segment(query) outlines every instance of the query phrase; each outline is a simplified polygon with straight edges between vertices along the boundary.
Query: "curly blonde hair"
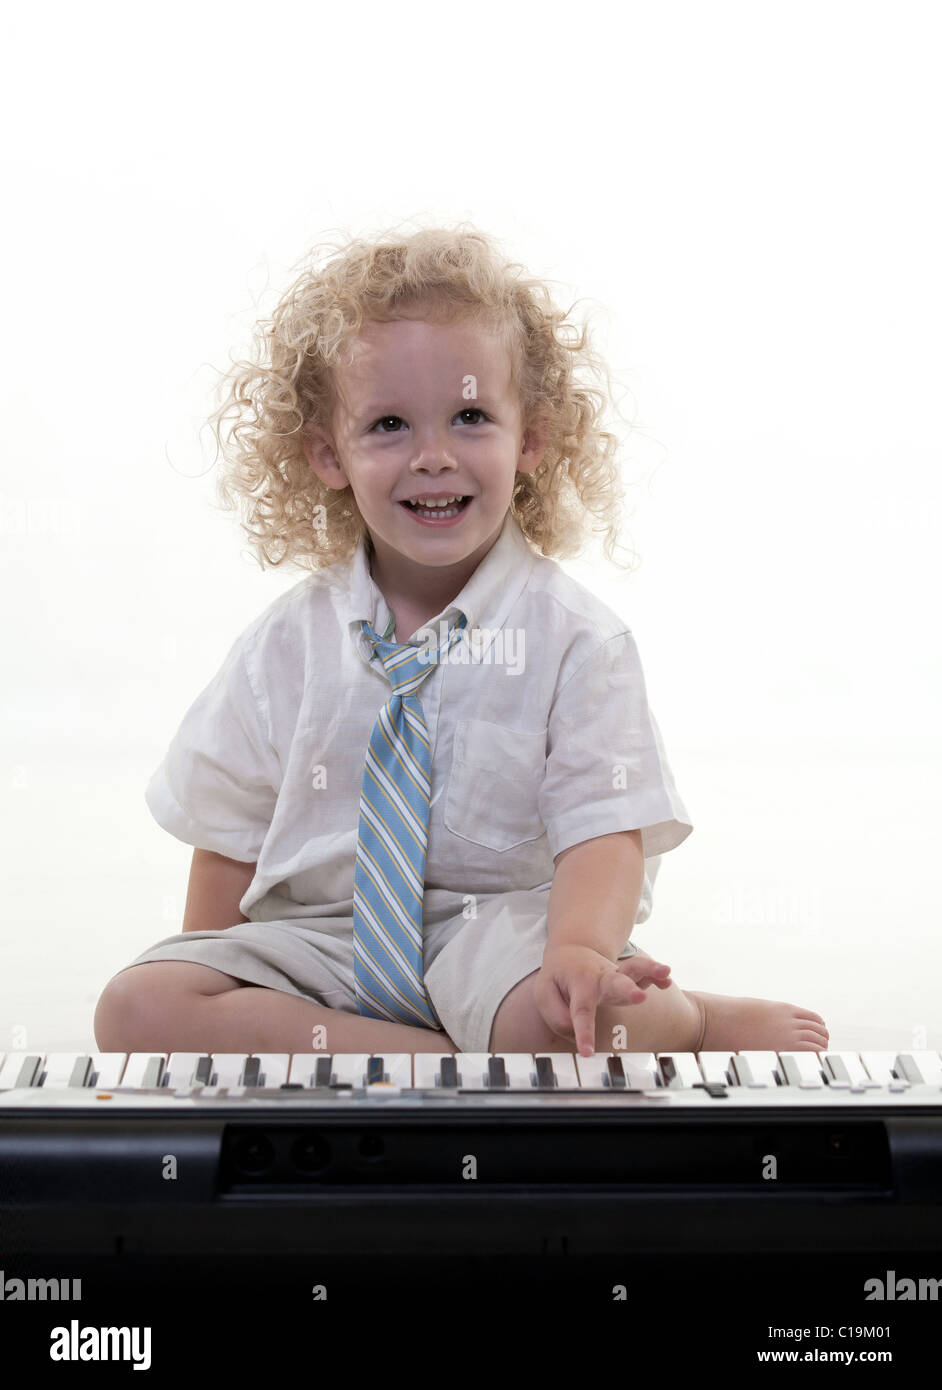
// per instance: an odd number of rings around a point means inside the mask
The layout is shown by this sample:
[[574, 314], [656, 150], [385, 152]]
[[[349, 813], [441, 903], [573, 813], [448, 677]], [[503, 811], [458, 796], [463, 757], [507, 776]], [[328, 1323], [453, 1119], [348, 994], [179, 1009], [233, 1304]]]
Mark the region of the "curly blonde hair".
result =
[[[615, 456], [619, 440], [601, 426], [602, 413], [612, 399], [607, 368], [590, 344], [587, 328], [578, 329], [554, 303], [546, 283], [525, 275], [525, 266], [507, 260], [493, 239], [465, 222], [450, 229], [440, 227], [321, 243], [304, 258], [303, 269], [268, 319], [256, 323], [251, 361], [234, 362], [218, 388], [226, 397], [209, 419], [229, 469], [217, 478], [217, 500], [225, 511], [242, 505], [242, 524], [262, 569], [286, 562], [311, 571], [349, 557], [368, 532], [350, 487], [331, 490], [313, 473], [303, 449], [302, 432], [311, 424], [328, 430], [336, 401], [332, 370], [342, 362], [364, 323], [419, 316], [441, 322], [470, 321], [496, 332], [509, 350], [513, 381], [519, 393], [525, 427], [538, 424], [548, 447], [537, 471], [517, 475], [510, 509], [527, 540], [545, 556], [566, 557], [581, 552], [590, 534], [603, 533], [606, 556], [613, 564], [624, 497]], [[235, 416], [224, 438], [221, 426]], [[337, 253], [323, 262], [322, 251]]]

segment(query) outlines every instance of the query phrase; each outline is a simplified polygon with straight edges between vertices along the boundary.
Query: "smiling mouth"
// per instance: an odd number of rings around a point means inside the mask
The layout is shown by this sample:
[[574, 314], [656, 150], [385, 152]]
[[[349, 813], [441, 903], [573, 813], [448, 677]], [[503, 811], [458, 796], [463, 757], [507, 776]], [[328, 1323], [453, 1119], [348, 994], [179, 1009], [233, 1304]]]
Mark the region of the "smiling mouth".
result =
[[458, 502], [449, 504], [445, 506], [422, 506], [404, 499], [400, 505], [424, 518], [433, 520], [437, 518], [446, 519], [456, 516], [465, 509], [471, 500], [470, 496], [462, 496]]

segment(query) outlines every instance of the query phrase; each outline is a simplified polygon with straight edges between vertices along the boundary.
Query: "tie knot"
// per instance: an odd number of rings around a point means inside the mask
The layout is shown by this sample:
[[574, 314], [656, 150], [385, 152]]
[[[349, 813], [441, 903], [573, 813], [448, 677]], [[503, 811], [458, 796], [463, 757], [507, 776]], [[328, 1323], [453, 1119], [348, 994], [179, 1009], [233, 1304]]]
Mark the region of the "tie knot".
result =
[[404, 696], [413, 692], [431, 671], [432, 667], [440, 663], [467, 625], [466, 615], [462, 612], [449, 629], [446, 637], [436, 647], [429, 641], [417, 645], [396, 643], [382, 639], [364, 619], [361, 624], [361, 629], [380, 658], [384, 671], [392, 686], [394, 693]]

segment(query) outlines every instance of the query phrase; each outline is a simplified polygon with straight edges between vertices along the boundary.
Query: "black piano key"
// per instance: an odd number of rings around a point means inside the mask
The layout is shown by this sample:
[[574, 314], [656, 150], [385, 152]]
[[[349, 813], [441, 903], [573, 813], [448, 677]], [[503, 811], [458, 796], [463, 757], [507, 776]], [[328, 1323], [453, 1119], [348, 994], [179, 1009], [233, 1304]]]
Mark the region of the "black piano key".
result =
[[78, 1087], [83, 1088], [90, 1084], [90, 1074], [92, 1066], [92, 1059], [89, 1055], [76, 1058], [67, 1086], [72, 1087]]
[[488, 1087], [492, 1089], [498, 1089], [507, 1088], [508, 1082], [503, 1057], [493, 1056], [488, 1058]]
[[260, 1078], [260, 1061], [258, 1057], [251, 1056], [246, 1059], [243, 1069], [242, 1077], [239, 1084], [248, 1087], [257, 1087], [261, 1085]]
[[537, 1056], [536, 1061], [537, 1087], [555, 1087], [557, 1082], [551, 1057], [546, 1056]]
[[209, 1086], [211, 1081], [212, 1067], [212, 1062], [211, 1055], [204, 1055], [199, 1058], [194, 1075], [194, 1084]]
[[367, 1062], [366, 1084], [369, 1085], [386, 1080], [385, 1079], [384, 1057], [370, 1057]]
[[152, 1056], [146, 1065], [141, 1082], [141, 1089], [160, 1088], [164, 1065], [163, 1060], [160, 1056]]
[[664, 1085], [665, 1087], [669, 1087], [677, 1074], [677, 1069], [672, 1057], [667, 1056], [657, 1056], [656, 1061], [657, 1065], [655, 1074], [657, 1082]]
[[610, 1087], [615, 1087], [626, 1088], [627, 1084], [621, 1058], [616, 1055], [610, 1055], [607, 1061], [607, 1073]]
[[330, 1087], [332, 1074], [332, 1055], [318, 1057], [316, 1064], [314, 1076], [314, 1087]]
[[42, 1055], [31, 1055], [23, 1058], [14, 1088], [29, 1088], [39, 1085], [42, 1077]]
[[453, 1054], [449, 1054], [440, 1058], [440, 1083], [442, 1087], [457, 1087], [459, 1083], [456, 1058]]

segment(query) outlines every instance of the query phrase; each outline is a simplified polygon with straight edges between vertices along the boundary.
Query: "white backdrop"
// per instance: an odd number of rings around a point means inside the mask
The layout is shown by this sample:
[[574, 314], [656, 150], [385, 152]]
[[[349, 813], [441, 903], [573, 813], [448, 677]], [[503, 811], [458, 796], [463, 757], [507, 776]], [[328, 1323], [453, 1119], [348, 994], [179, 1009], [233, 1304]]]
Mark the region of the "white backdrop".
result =
[[244, 626], [301, 572], [260, 572], [232, 516], [213, 511], [213, 440], [205, 425], [218, 372], [247, 348], [254, 319], [270, 312], [297, 259], [336, 228], [365, 233], [407, 218], [473, 221], [593, 318], [597, 342], [627, 391], [624, 459], [635, 488], [630, 537], [644, 563], [628, 579], [590, 559], [569, 568], [626, 616], [638, 639], [651, 699], [695, 833], [665, 860], [641, 943], [670, 964], [681, 986], [791, 1000], [824, 1015], [835, 1047], [941, 1046], [937, 787], [942, 761], [938, 720], [940, 266], [938, 7], [916, 3], [635, 2], [457, 7], [229, 3], [20, 7], [5, 18], [2, 179], [5, 192], [0, 519], [5, 638], [0, 776], [5, 864], [0, 970], [0, 1050], [91, 1048], [94, 1004], [107, 979], [152, 942], [180, 929], [190, 852], [149, 818], [142, 792], [183, 714]]

